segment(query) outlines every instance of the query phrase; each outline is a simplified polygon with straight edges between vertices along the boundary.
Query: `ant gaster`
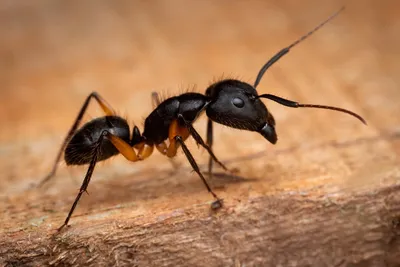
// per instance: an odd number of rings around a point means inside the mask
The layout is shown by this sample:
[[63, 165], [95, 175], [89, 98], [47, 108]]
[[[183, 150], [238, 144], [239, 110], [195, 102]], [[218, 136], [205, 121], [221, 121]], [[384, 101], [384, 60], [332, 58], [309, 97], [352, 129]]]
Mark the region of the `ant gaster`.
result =
[[[67, 225], [74, 210], [81, 196], [87, 189], [97, 162], [105, 160], [120, 153], [128, 160], [133, 162], [143, 160], [149, 157], [155, 148], [161, 153], [171, 158], [175, 156], [179, 147], [181, 147], [191, 166], [201, 179], [207, 189], [216, 200], [212, 205], [214, 209], [222, 206], [222, 201], [213, 191], [208, 184], [191, 153], [184, 142], [190, 136], [210, 154], [209, 172], [211, 175], [213, 161], [217, 162], [224, 170], [228, 170], [217, 158], [211, 149], [213, 137], [212, 132], [212, 121], [234, 128], [258, 132], [274, 145], [277, 141], [277, 135], [275, 129], [275, 121], [271, 113], [267, 109], [261, 98], [266, 98], [286, 106], [295, 108], [302, 107], [329, 109], [347, 113], [366, 123], [362, 117], [350, 111], [340, 108], [320, 105], [302, 104], [273, 95], [267, 94], [258, 95], [256, 89], [266, 70], [283, 56], [288, 53], [290, 49], [305, 39], [341, 12], [342, 8], [311, 31], [287, 47], [281, 50], [264, 65], [259, 72], [254, 85], [249, 84], [238, 80], [228, 79], [214, 83], [207, 89], [205, 95], [198, 93], [186, 93], [167, 99], [161, 103], [157, 93], [152, 93], [153, 100], [157, 105], [156, 109], [145, 119], [143, 135], [141, 134], [138, 127], [134, 126], [131, 135], [129, 126], [126, 120], [118, 116], [102, 97], [95, 92], [91, 93], [87, 98], [60, 149], [52, 170], [40, 183], [43, 184], [54, 176], [63, 151], [67, 165], [78, 165], [89, 164], [87, 172], [77, 196], [64, 223], [59, 229]], [[80, 123], [91, 99], [95, 99], [104, 112], [106, 116], [91, 120], [78, 129]], [[207, 144], [192, 125], [204, 111], [208, 117], [207, 136]]]

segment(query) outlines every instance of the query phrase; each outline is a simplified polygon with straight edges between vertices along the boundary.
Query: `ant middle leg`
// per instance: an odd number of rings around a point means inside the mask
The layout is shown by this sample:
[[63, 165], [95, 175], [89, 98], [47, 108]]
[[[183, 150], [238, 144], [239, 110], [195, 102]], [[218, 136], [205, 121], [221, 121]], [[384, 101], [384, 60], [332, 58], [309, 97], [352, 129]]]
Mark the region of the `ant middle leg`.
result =
[[87, 189], [95, 167], [97, 162], [98, 157], [105, 134], [102, 134], [97, 142], [97, 143], [93, 151], [93, 155], [86, 174], [82, 184], [79, 191], [78, 195], [77, 195], [73, 204], [62, 226], [58, 228], [59, 232], [63, 227], [67, 226], [70, 219], [81, 197], [84, 192], [87, 192]]
[[73, 135], [76, 131], [86, 111], [91, 99], [94, 98], [98, 103], [104, 112], [107, 116], [111, 116], [115, 114], [115, 113], [109, 104], [96, 92], [92, 92], [86, 99], [83, 105], [80, 110], [80, 111], [68, 133], [63, 142], [61, 146], [54, 162], [51, 170], [48, 175], [44, 177], [38, 185], [39, 187], [47, 182], [55, 175], [60, 159], [65, 148], [68, 142]]
[[223, 200], [218, 197], [213, 191], [202, 174], [195, 160], [184, 142], [182, 137], [180, 136], [175, 136], [174, 140], [178, 143], [180, 144], [184, 153], [187, 158], [193, 169], [199, 176], [203, 182], [209, 193], [210, 192], [216, 200], [212, 203], [211, 207], [215, 210], [221, 208], [223, 204]]
[[206, 149], [210, 156], [210, 160], [212, 161], [213, 160], [219, 164], [225, 171], [228, 171], [228, 168], [221, 162], [218, 159], [213, 152], [210, 146], [205, 143], [200, 135], [195, 129], [192, 124], [187, 122], [183, 117], [182, 115], [178, 115], [178, 118], [182, 120], [185, 124], [189, 131], [189, 132], [193, 138], [194, 138], [197, 143]]
[[174, 157], [180, 145], [184, 153], [187, 158], [193, 169], [199, 176], [207, 189], [213, 196], [217, 200], [212, 204], [212, 208], [215, 209], [222, 207], [222, 200], [214, 193], [201, 172], [195, 160], [186, 145], [184, 141], [189, 137], [190, 133], [188, 128], [179, 126], [178, 120], [174, 120], [171, 125], [169, 131], [169, 139], [170, 143], [166, 151], [166, 155], [169, 157]]

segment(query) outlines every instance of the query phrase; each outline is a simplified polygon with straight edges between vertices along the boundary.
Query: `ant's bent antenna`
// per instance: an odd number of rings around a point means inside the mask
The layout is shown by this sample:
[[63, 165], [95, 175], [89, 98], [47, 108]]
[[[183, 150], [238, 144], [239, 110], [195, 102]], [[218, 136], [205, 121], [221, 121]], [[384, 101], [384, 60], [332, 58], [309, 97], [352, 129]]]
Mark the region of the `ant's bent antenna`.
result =
[[351, 111], [344, 109], [336, 107], [322, 105], [304, 104], [300, 104], [300, 103], [285, 99], [274, 95], [268, 94], [263, 94], [257, 97], [260, 98], [266, 98], [274, 101], [282, 105], [294, 108], [304, 107], [309, 108], [316, 108], [333, 110], [341, 112], [346, 113], [355, 117], [360, 120], [360, 121], [366, 125], [367, 124], [365, 120], [359, 115]]
[[327, 19], [312, 30], [303, 36], [287, 47], [282, 49], [269, 60], [260, 70], [257, 76], [256, 80], [254, 84], [255, 89], [258, 85], [267, 69], [270, 67], [282, 57], [289, 52], [291, 48], [292, 48], [298, 44], [303, 41], [334, 18], [345, 9], [344, 8], [343, 6], [341, 9], [336, 12]]

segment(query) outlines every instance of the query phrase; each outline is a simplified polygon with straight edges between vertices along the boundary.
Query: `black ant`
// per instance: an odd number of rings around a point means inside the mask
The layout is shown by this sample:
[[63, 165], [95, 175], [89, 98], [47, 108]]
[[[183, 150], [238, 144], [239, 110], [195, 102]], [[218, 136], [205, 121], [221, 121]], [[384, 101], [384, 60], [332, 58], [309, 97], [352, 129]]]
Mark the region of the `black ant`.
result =
[[[80, 189], [65, 221], [59, 230], [66, 226], [81, 196], [87, 189], [97, 162], [105, 160], [120, 153], [128, 160], [133, 162], [146, 159], [151, 155], [155, 147], [161, 153], [171, 158], [175, 156], [180, 146], [193, 169], [200, 177], [207, 189], [216, 200], [211, 207], [216, 209], [222, 207], [222, 200], [211, 189], [184, 141], [190, 136], [210, 154], [209, 171], [211, 175], [213, 161], [219, 164], [223, 169], [227, 170], [224, 164], [219, 161], [211, 149], [213, 137], [212, 132], [212, 121], [234, 128], [258, 132], [274, 145], [277, 141], [277, 135], [275, 129], [275, 120], [260, 98], [266, 98], [286, 106], [295, 108], [302, 107], [329, 109], [347, 113], [357, 118], [366, 124], [365, 119], [351, 111], [335, 107], [318, 105], [302, 104], [268, 94], [258, 95], [256, 89], [266, 70], [298, 44], [335, 17], [344, 9], [342, 8], [311, 31], [272, 57], [261, 69], [253, 85], [237, 80], [227, 79], [212, 84], [206, 91], [205, 95], [192, 92], [169, 98], [162, 102], [156, 93], [152, 95], [156, 108], [145, 120], [143, 134], [141, 134], [137, 126], [133, 127], [132, 134], [130, 134], [130, 128], [126, 120], [116, 115], [113, 110], [100, 95], [94, 92], [88, 96], [62, 145], [52, 169], [41, 183], [43, 184], [54, 176], [59, 161], [63, 152], [67, 165], [79, 165], [90, 164]], [[95, 99], [103, 110], [106, 116], [91, 120], [78, 129], [79, 125], [91, 99]], [[192, 125], [204, 111], [208, 115], [207, 138], [206, 144]], [[166, 140], [170, 141], [167, 146]]]

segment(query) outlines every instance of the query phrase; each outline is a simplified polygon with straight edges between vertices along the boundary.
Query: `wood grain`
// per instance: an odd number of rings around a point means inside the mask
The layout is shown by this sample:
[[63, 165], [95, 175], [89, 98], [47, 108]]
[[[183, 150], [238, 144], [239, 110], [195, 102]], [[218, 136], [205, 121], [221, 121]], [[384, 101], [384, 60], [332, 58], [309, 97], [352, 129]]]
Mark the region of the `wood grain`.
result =
[[[211, 186], [225, 200], [225, 208], [216, 213], [210, 212], [211, 197], [182, 155], [177, 156], [177, 171], [166, 158], [156, 153], [146, 161], [132, 164], [120, 156], [97, 166], [90, 186], [70, 222], [71, 227], [56, 235], [56, 228], [62, 224], [83, 178], [86, 168], [61, 166], [56, 177], [45, 188], [37, 189], [33, 186], [49, 171], [57, 150], [84, 100], [90, 92], [96, 90], [122, 115], [142, 129], [143, 118], [151, 111], [151, 91], [172, 95], [187, 90], [202, 92], [213, 81], [222, 77], [234, 77], [253, 82], [260, 67], [273, 54], [302, 35], [339, 8], [337, 1], [139, 1], [0, 1], [0, 120], [2, 127], [0, 134], [0, 263], [6, 266], [80, 265], [105, 266], [400, 266], [400, 94], [399, 14], [400, 6], [392, 1], [349, 1], [343, 14], [288, 54], [266, 74], [259, 87], [260, 93], [271, 93], [301, 102], [341, 106], [361, 114], [369, 122], [367, 127], [347, 115], [322, 110], [292, 109], [266, 102], [277, 122], [278, 142], [274, 147], [257, 134], [216, 126], [215, 153], [230, 168], [240, 170], [237, 176], [226, 175], [219, 168]], [[192, 143], [188, 143], [202, 169], [206, 169], [207, 153]], [[93, 104], [86, 120], [101, 115], [101, 111]], [[205, 134], [205, 117], [195, 124], [200, 133]]]

